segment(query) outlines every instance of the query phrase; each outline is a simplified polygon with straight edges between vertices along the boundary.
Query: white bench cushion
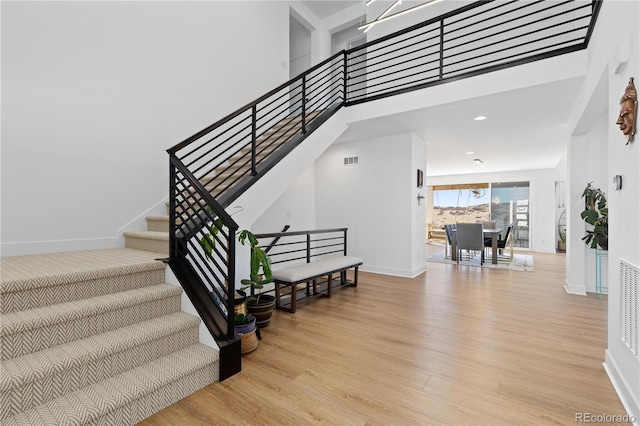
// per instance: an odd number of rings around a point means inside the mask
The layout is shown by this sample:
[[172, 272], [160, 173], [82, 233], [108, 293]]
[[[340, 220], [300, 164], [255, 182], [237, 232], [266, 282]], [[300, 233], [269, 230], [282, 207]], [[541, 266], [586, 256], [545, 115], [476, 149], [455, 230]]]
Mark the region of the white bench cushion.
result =
[[362, 264], [363, 262], [361, 258], [352, 256], [344, 256], [326, 259], [278, 270], [272, 271], [272, 277], [274, 281], [295, 283], [305, 281], [312, 278], [321, 276], [336, 271]]

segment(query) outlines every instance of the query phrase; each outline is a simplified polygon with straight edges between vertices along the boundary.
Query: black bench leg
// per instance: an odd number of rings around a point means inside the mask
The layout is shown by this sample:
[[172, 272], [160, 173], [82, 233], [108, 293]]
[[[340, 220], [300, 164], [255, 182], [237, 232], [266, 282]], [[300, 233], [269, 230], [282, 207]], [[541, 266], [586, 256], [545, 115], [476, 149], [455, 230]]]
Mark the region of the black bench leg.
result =
[[357, 287], [358, 283], [358, 266], [355, 266], [354, 269], [354, 279], [352, 284], [350, 285], [353, 287]]
[[330, 274], [328, 275], [327, 288], [327, 297], [330, 298], [332, 297], [332, 274]]
[[285, 311], [293, 313], [295, 312], [296, 306], [297, 286], [293, 285], [291, 286], [287, 285], [291, 290], [291, 301], [289, 309], [281, 304], [281, 294], [280, 283], [275, 282], [276, 309]]
[[298, 291], [297, 284], [296, 286], [295, 284], [291, 286], [291, 299], [290, 308], [289, 312], [294, 313], [295, 313], [296, 309], [297, 293], [297, 289]]

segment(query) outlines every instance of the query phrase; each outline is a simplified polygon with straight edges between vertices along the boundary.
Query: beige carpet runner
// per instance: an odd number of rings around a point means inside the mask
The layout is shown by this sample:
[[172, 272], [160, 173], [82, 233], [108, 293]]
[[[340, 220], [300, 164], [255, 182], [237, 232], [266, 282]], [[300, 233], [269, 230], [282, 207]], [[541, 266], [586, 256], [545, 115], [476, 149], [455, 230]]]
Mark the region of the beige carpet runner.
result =
[[197, 342], [200, 319], [180, 311], [181, 288], [164, 283], [164, 263], [154, 260], [165, 255], [130, 249], [115, 249], [0, 258], [0, 425], [74, 425], [97, 424], [119, 425], [134, 424], [218, 379], [218, 352]]

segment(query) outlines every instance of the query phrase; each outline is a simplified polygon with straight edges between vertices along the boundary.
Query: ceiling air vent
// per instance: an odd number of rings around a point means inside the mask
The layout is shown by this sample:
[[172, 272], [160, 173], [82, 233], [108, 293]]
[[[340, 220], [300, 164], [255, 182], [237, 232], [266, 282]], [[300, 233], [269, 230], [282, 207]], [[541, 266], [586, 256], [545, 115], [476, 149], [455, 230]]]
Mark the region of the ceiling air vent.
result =
[[354, 156], [350, 157], [344, 157], [344, 166], [354, 166], [358, 165], [358, 156]]

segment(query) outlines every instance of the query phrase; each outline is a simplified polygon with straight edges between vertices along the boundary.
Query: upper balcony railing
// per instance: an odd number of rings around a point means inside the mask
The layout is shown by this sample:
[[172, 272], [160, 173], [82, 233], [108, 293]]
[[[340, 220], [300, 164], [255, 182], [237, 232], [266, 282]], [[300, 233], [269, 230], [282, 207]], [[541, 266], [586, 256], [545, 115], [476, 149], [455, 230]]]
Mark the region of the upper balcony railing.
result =
[[[210, 331], [221, 347], [221, 380], [239, 370], [239, 344], [233, 325], [235, 282], [235, 234], [239, 225], [223, 210], [341, 107], [378, 99], [572, 52], [586, 48], [595, 24], [601, 2], [580, 0], [500, 1], [495, 0], [477, 2], [346, 51], [342, 51], [169, 149], [170, 163], [170, 265]], [[210, 255], [204, 252], [203, 244], [213, 247]]]
[[568, 0], [562, 1], [513, 1], [480, 1], [370, 42], [346, 52], [347, 69], [346, 74], [347, 88], [346, 101], [347, 105], [373, 100], [454, 80], [473, 76], [583, 49], [587, 46], [601, 2]]

